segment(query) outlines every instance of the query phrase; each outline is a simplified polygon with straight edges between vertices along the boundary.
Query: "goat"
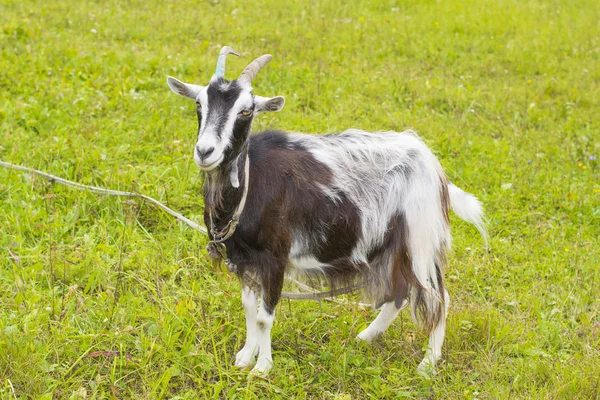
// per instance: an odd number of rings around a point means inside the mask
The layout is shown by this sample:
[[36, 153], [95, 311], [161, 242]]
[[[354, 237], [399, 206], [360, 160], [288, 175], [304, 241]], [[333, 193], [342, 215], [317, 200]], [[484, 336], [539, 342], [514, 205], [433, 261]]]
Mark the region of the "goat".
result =
[[450, 299], [443, 280], [443, 272], [450, 243], [449, 214], [450, 207], [463, 219], [475, 225], [485, 237], [482, 207], [477, 199], [448, 182], [441, 165], [431, 151], [412, 131], [369, 133], [354, 129], [335, 134], [311, 135], [270, 130], [251, 135], [252, 120], [259, 113], [281, 111], [285, 102], [283, 97], [266, 98], [254, 94], [251, 84], [259, 70], [271, 60], [271, 55], [263, 55], [247, 66], [236, 80], [229, 81], [224, 78], [226, 55], [238, 54], [226, 45], [220, 52], [215, 73], [207, 86], [188, 84], [169, 76], [166, 82], [175, 93], [195, 100], [198, 120], [198, 139], [194, 151], [195, 164], [206, 173], [204, 189], [204, 222], [209, 228], [210, 245], [221, 244], [223, 256], [242, 282], [242, 299], [246, 320], [246, 343], [235, 357], [235, 367], [249, 367], [258, 358], [252, 372], [264, 375], [272, 368], [271, 331], [286, 272], [300, 271], [311, 277], [320, 276], [331, 286], [356, 285], [381, 311], [373, 322], [357, 337], [368, 342], [385, 331], [404, 305], [411, 303], [413, 317], [429, 334], [429, 347], [418, 368], [431, 371], [440, 357]]

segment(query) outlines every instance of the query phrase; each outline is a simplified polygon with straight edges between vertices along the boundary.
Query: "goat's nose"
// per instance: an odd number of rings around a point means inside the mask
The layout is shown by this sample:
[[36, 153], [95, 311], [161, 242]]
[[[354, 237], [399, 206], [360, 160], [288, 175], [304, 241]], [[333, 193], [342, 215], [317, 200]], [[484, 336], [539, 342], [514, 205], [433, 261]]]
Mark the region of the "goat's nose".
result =
[[198, 146], [196, 146], [196, 152], [198, 156], [200, 159], [204, 159], [208, 157], [213, 153], [214, 149], [214, 147], [202, 148]]

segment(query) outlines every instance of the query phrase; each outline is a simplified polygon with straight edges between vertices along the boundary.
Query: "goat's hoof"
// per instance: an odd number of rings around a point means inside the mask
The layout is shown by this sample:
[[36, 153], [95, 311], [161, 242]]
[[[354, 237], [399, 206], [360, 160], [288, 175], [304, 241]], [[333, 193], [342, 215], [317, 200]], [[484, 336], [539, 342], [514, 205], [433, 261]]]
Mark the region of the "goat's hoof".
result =
[[266, 377], [271, 369], [273, 365], [271, 359], [263, 358], [259, 358], [255, 366], [251, 371], [251, 374], [254, 375], [262, 377]]
[[234, 365], [236, 367], [244, 369], [249, 368], [252, 364], [252, 362], [251, 361], [247, 361], [240, 359], [236, 358]]
[[355, 337], [358, 339], [367, 342], [369, 342], [373, 341], [376, 337], [380, 335], [380, 333], [372, 331], [371, 331], [367, 328], [361, 332]]
[[420, 363], [418, 367], [417, 368], [417, 373], [422, 376], [426, 378], [430, 378], [435, 375], [437, 374], [437, 372], [435, 366], [435, 361], [431, 359], [432, 358], [426, 356]]
[[247, 368], [251, 366], [254, 360], [255, 354], [255, 352], [251, 349], [244, 347], [237, 353], [234, 365], [237, 367], [242, 368]]

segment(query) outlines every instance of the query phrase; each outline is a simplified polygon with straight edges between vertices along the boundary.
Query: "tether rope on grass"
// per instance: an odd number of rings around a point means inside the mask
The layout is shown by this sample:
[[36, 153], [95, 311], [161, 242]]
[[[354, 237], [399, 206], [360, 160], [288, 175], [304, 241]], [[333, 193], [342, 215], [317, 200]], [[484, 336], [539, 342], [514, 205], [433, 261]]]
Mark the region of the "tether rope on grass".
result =
[[33, 173], [50, 181], [82, 190], [88, 190], [97, 193], [107, 194], [115, 196], [130, 197], [134, 197], [141, 198], [150, 202], [181, 221], [186, 223], [191, 227], [204, 233], [208, 233], [206, 229], [193, 221], [176, 212], [158, 201], [148, 196], [139, 193], [122, 191], [100, 188], [100, 187], [85, 185], [64, 179], [38, 170], [17, 165], [4, 162], [0, 160], [0, 165], [7, 168], [25, 172]]
[[[189, 226], [207, 235], [207, 229], [168, 207], [157, 200], [148, 196], [139, 193], [107, 189], [75, 182], [35, 169], [9, 163], [0, 160], [0, 166], [10, 169], [34, 174], [56, 183], [81, 190], [88, 190], [95, 193], [106, 194], [114, 196], [140, 198], [148, 201], [177, 219], [185, 223]], [[315, 300], [328, 299], [335, 300], [333, 297], [353, 292], [360, 289], [361, 285], [329, 290], [330, 291], [319, 292], [291, 278], [286, 276], [287, 279], [306, 290], [311, 290], [313, 293], [302, 293], [282, 292], [281, 297], [296, 300]], [[355, 304], [362, 306], [367, 306], [366, 304], [360, 303]]]

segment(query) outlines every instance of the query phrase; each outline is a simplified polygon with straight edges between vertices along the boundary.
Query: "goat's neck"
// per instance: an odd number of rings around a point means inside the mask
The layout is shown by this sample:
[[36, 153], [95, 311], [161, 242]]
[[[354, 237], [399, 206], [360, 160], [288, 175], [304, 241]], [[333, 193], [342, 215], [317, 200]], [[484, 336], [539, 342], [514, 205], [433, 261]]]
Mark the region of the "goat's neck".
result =
[[[231, 218], [231, 217], [240, 203], [243, 195], [244, 187], [246, 185], [245, 164], [247, 161], [247, 151], [244, 151], [235, 159], [227, 165], [210, 172], [207, 175], [204, 188], [204, 201], [206, 210], [212, 215], [213, 221], [216, 225], [222, 225], [218, 222]], [[237, 187], [233, 186], [237, 183]]]

